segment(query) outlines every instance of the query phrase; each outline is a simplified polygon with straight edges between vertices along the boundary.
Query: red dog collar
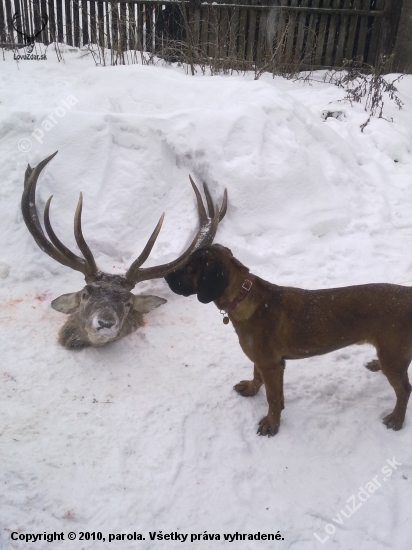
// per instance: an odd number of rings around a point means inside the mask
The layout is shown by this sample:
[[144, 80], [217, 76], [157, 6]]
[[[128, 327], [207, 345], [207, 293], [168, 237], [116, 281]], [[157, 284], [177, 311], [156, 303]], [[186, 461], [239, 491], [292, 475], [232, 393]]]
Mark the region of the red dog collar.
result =
[[[243, 283], [240, 291], [237, 297], [225, 308], [221, 311], [222, 315], [225, 315], [234, 309], [238, 304], [247, 294], [251, 290], [253, 283], [253, 276], [248, 277]], [[229, 321], [227, 317], [224, 317], [223, 321], [226, 325]]]

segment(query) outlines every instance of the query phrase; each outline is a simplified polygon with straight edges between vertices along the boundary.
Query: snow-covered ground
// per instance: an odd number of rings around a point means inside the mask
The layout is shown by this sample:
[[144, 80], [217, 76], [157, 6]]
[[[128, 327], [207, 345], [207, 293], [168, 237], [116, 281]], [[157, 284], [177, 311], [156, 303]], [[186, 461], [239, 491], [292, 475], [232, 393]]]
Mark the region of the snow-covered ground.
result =
[[[256, 436], [257, 423], [267, 410], [264, 390], [252, 399], [241, 398], [231, 387], [252, 374], [252, 366], [241, 350], [232, 326], [224, 326], [216, 306], [173, 295], [163, 279], [141, 283], [134, 291], [164, 296], [169, 302], [146, 316], [146, 325], [131, 336], [102, 348], [71, 353], [57, 345], [57, 334], [66, 317], [50, 308], [50, 301], [62, 293], [79, 290], [84, 285], [82, 275], [56, 263], [39, 249], [22, 221], [20, 202], [25, 168], [60, 150], [39, 179], [38, 203], [41, 210], [50, 194], [54, 195], [51, 213], [54, 228], [65, 243], [75, 248], [72, 226], [79, 190], [84, 194], [83, 227], [100, 269], [115, 273], [123, 272], [140, 252], [163, 210], [166, 220], [147, 266], [172, 260], [187, 246], [197, 227], [195, 201], [187, 176], [207, 180], [217, 202], [228, 188], [230, 206], [216, 237], [256, 274], [278, 284], [316, 288], [375, 282], [412, 284], [412, 75], [397, 84], [404, 108], [400, 111], [387, 100], [384, 114], [394, 122], [373, 118], [362, 133], [359, 126], [368, 118], [362, 106], [339, 103], [345, 92], [332, 85], [314, 82], [310, 86], [269, 76], [189, 77], [179, 68], [143, 65], [96, 68], [90, 56], [66, 50], [62, 64], [49, 55], [47, 62], [14, 62], [10, 52], [0, 64], [0, 190], [1, 204], [0, 292], [2, 329], [0, 333], [0, 549], [130, 549], [217, 548], [306, 550], [324, 548], [348, 550], [409, 549], [412, 538], [412, 407], [400, 432], [387, 431], [381, 419], [394, 408], [395, 394], [382, 374], [367, 371], [362, 364], [375, 357], [373, 347], [352, 347], [324, 356], [288, 363], [285, 375], [285, 407], [279, 434], [270, 439]], [[13, 542], [12, 537], [63, 531], [64, 541]], [[281, 534], [281, 540], [224, 541], [224, 534]], [[149, 540], [154, 532], [188, 534], [186, 541]], [[141, 534], [145, 541], [109, 541], [109, 534]], [[102, 532], [105, 541], [79, 540], [80, 532]], [[367, 499], [361, 491], [375, 478], [381, 485]], [[321, 119], [323, 110], [344, 112], [341, 119]], [[220, 540], [204, 541], [204, 533], [220, 535]], [[392, 476], [381, 471], [392, 461]], [[68, 541], [68, 532], [77, 533], [76, 541]]]

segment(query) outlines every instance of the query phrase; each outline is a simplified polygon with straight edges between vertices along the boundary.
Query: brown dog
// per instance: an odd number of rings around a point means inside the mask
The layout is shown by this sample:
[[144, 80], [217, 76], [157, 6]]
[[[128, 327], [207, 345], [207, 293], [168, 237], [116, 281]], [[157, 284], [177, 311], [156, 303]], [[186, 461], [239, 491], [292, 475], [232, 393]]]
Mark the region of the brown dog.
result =
[[241, 396], [253, 396], [265, 385], [269, 408], [268, 413], [259, 423], [258, 431], [260, 435], [275, 435], [279, 429], [281, 412], [284, 407], [283, 386], [283, 374], [286, 359], [299, 359], [324, 354], [354, 344], [368, 343], [375, 346], [379, 360], [372, 361], [366, 366], [371, 370], [382, 370], [395, 392], [397, 400], [394, 410], [382, 420], [387, 427], [398, 431], [402, 427], [411, 390], [407, 370], [412, 357], [412, 288], [388, 284], [370, 284], [323, 290], [306, 290], [297, 288], [277, 286], [249, 273], [249, 269], [234, 258], [230, 250], [218, 244], [203, 247], [191, 254], [185, 266], [165, 277], [172, 291], [185, 296], [196, 294], [201, 303], [213, 302], [221, 311], [226, 312], [236, 331], [243, 351], [254, 364], [253, 380], [240, 382], [234, 387]]

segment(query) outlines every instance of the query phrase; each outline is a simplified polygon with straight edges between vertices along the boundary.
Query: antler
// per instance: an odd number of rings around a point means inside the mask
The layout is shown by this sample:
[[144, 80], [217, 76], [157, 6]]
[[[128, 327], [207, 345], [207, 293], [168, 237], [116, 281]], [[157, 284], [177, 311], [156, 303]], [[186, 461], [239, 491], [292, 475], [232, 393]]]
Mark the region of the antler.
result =
[[[76, 242], [84, 257], [77, 256], [60, 241], [52, 228], [50, 220], [50, 207], [52, 196], [47, 201], [44, 212], [44, 224], [49, 240], [47, 238], [41, 226], [39, 219], [35, 202], [35, 197], [37, 181], [42, 170], [58, 152], [56, 152], [42, 161], [33, 169], [28, 165], [25, 175], [24, 188], [21, 204], [23, 218], [27, 227], [34, 238], [38, 246], [52, 258], [60, 263], [84, 274], [87, 283], [92, 283], [99, 271], [91, 251], [83, 237], [81, 224], [82, 202], [82, 192], [80, 195], [74, 218], [74, 233]], [[130, 291], [139, 282], [155, 278], [162, 278], [169, 273], [181, 267], [193, 251], [199, 247], [212, 242], [216, 233], [218, 225], [226, 213], [227, 207], [227, 191], [225, 190], [221, 208], [213, 207], [213, 202], [209, 190], [204, 183], [204, 189], [209, 212], [208, 216], [198, 189], [190, 176], [189, 177], [196, 196], [200, 223], [200, 228], [191, 244], [184, 253], [175, 260], [169, 263], [148, 268], [140, 267], [147, 259], [154, 245], [163, 223], [164, 213], [160, 218], [156, 227], [139, 257], [134, 261], [126, 273], [125, 277]]]
[[219, 209], [217, 205], [213, 206], [213, 201], [210, 192], [206, 183], [204, 181], [203, 186], [208, 207], [209, 213], [209, 217], [208, 217], [199, 191], [191, 176], [189, 174], [189, 178], [196, 196], [201, 227], [204, 227], [210, 224], [210, 229], [203, 234], [196, 247], [204, 246], [212, 243], [217, 231], [218, 224], [225, 216], [227, 209], [227, 190], [225, 189], [221, 208]]
[[227, 210], [227, 190], [225, 189], [221, 208], [213, 207], [213, 201], [209, 190], [205, 182], [203, 185], [209, 212], [209, 216], [207, 215], [199, 190], [189, 174], [189, 178], [196, 196], [199, 217], [200, 227], [198, 232], [188, 248], [180, 257], [169, 263], [147, 268], [140, 267], [147, 258], [153, 246], [155, 240], [159, 232], [163, 218], [159, 221], [158, 225], [150, 238], [148, 243], [139, 258], [133, 262], [126, 274], [126, 278], [133, 286], [139, 282], [155, 278], [162, 278], [171, 272], [178, 269], [183, 266], [192, 252], [201, 246], [212, 243], [216, 233], [218, 225], [225, 215]]
[[85, 256], [85, 260], [72, 252], [58, 239], [51, 226], [49, 213], [52, 196], [48, 199], [44, 213], [44, 222], [47, 233], [50, 239], [50, 242], [44, 233], [39, 220], [35, 200], [37, 182], [40, 174], [43, 169], [57, 153], [57, 151], [42, 161], [33, 169], [28, 165], [25, 175], [24, 188], [21, 204], [23, 218], [27, 227], [34, 238], [39, 247], [51, 257], [60, 263], [80, 272], [85, 276], [86, 282], [92, 282], [98, 271], [93, 256], [82, 235], [81, 218], [82, 196], [80, 196], [75, 218], [75, 237], [80, 249]]

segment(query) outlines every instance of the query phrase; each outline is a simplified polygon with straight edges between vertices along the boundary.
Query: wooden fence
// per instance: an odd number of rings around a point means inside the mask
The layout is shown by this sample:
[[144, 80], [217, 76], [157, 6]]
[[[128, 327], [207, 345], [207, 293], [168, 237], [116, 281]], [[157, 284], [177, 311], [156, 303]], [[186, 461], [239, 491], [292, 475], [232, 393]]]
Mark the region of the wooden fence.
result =
[[171, 56], [178, 60], [179, 44], [186, 54], [196, 59], [225, 58], [235, 60], [245, 68], [263, 66], [276, 58], [298, 63], [300, 68], [341, 67], [344, 59], [355, 60], [374, 65], [380, 54], [392, 54], [403, 0], [219, 0], [213, 4], [197, 0], [117, 0], [112, 2], [88, 0], [0, 0], [0, 41], [3, 47], [27, 44], [27, 39], [22, 38], [22, 32], [29, 36], [41, 29], [42, 17], [48, 16], [47, 24], [34, 40], [46, 44], [56, 41], [77, 47], [93, 44], [119, 51], [142, 50], [164, 57]]

